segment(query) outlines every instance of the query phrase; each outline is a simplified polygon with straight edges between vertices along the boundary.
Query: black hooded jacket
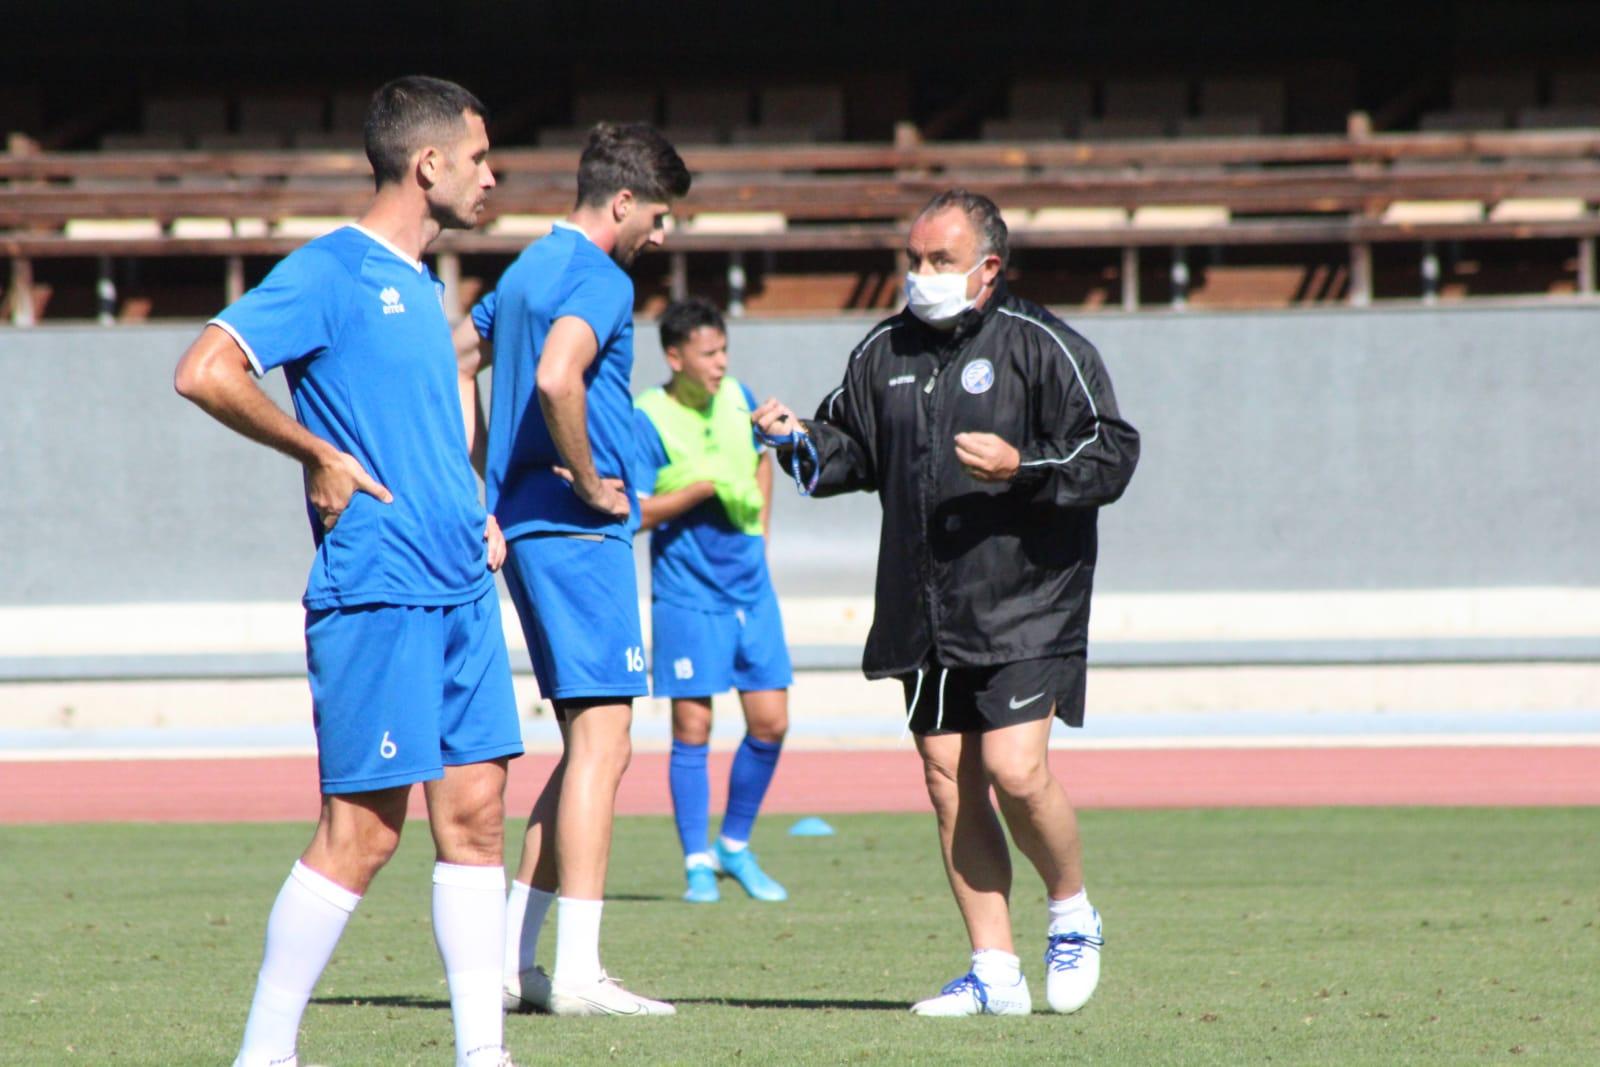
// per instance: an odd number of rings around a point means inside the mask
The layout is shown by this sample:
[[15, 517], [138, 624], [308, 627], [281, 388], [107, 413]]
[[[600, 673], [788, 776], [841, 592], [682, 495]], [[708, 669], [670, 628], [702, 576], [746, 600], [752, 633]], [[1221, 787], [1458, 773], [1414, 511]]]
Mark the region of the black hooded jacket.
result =
[[[878, 324], [852, 353], [841, 386], [823, 400], [808, 427], [819, 458], [817, 497], [858, 490], [878, 492], [883, 510], [875, 593], [875, 613], [862, 667], [870, 679], [900, 675], [937, 662], [947, 667], [977, 667], [1085, 651], [1097, 547], [1097, 509], [1118, 499], [1131, 479], [1139, 454], [1139, 434], [1119, 413], [1107, 371], [1093, 345], [1042, 308], [1009, 293], [1002, 283], [983, 308], [966, 311], [950, 333], [932, 329], [905, 311]], [[1010, 482], [979, 482], [957, 461], [953, 437], [967, 431], [994, 433], [1020, 450], [1020, 469]], [[779, 449], [779, 462], [791, 468], [795, 450]]]

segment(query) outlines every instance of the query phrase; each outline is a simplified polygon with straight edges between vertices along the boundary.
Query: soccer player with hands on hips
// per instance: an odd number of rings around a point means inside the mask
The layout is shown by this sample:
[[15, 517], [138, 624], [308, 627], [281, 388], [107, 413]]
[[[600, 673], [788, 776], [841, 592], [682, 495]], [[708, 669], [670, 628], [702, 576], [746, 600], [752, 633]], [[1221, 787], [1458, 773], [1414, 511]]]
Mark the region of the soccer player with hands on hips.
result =
[[1097, 551], [1096, 509], [1119, 499], [1132, 477], [1140, 449], [1137, 431], [1120, 416], [1106, 369], [1094, 346], [1049, 313], [1007, 290], [1008, 233], [997, 207], [984, 196], [954, 188], [933, 198], [913, 222], [907, 244], [906, 309], [876, 326], [849, 357], [842, 382], [804, 423], [774, 399], [754, 413], [757, 428], [773, 436], [803, 435], [778, 449], [778, 460], [821, 495], [876, 490], [883, 509], [874, 615], [862, 664], [869, 678], [899, 678], [935, 815], [946, 872], [973, 951], [968, 971], [911, 1009], [921, 1016], [1029, 1013], [1033, 1002], [1013, 945], [1009, 906], [1011, 859], [1004, 832], [990, 802], [991, 788], [1014, 841], [1042, 878], [1049, 900], [1044, 954], [1047, 1002], [1055, 1012], [1075, 1012], [1089, 1000], [1098, 981], [1103, 933], [1099, 914], [1087, 899], [1076, 816], [1046, 759], [1053, 719], [1082, 726], [1090, 594]]
[[[449, 989], [458, 1067], [507, 1067], [501, 1007], [504, 790], [508, 759], [523, 751], [493, 573], [506, 555], [500, 531], [479, 500], [462, 416], [477, 400], [463, 394], [440, 284], [420, 258], [442, 229], [474, 226], [491, 186], [484, 106], [461, 86], [429, 77], [404, 77], [382, 86], [373, 97], [363, 132], [378, 191], [362, 219], [307, 244], [280, 262], [261, 284], [214, 318], [178, 363], [176, 389], [226, 426], [303, 464], [307, 509], [316, 550], [305, 593], [307, 654], [323, 802], [314, 836], [282, 887], [267, 921], [264, 955], [236, 1067], [294, 1067], [300, 1018], [354, 908], [398, 845], [412, 784], [423, 782], [436, 852], [431, 918]], [[297, 416], [281, 411], [251, 378], [283, 367]]]
[[[687, 194], [691, 177], [674, 148], [650, 125], [599, 125], [592, 132], [578, 162], [576, 206], [550, 233], [525, 249], [455, 331], [463, 380], [493, 364], [485, 472], [489, 510], [498, 518], [507, 539], [506, 581], [520, 618], [540, 692], [553, 703], [564, 741], [563, 755], [532, 808], [516, 874], [505, 902], [505, 1002], [508, 1009], [546, 1011], [559, 1015], [668, 1015], [673, 1006], [637, 995], [608, 975], [599, 962], [599, 936], [616, 792], [631, 755], [632, 699], [648, 693], [631, 536], [637, 525], [637, 501], [625, 478], [635, 450], [632, 393], [634, 288], [626, 269], [644, 250], [661, 245], [670, 202]], [[555, 973], [548, 975], [534, 963], [543, 919], [557, 899]]]
[[[762, 870], [748, 844], [759, 807], [774, 774], [787, 726], [787, 693], [792, 671], [775, 593], [767, 570], [766, 549], [773, 476], [772, 460], [752, 431], [753, 394], [728, 372], [728, 340], [722, 314], [705, 300], [684, 300], [669, 305], [659, 322], [661, 344], [671, 373], [670, 381], [637, 397], [638, 464], [632, 480], [640, 496], [641, 528], [651, 530], [652, 692], [672, 700], [672, 737], [669, 782], [688, 886], [684, 899], [697, 904], [718, 901], [717, 873], [735, 879], [751, 897], [765, 901], [787, 900], [786, 889]], [[709, 785], [706, 764], [712, 720], [712, 696], [732, 688], [738, 690], [747, 730], [733, 760], [720, 836], [714, 846], [708, 840]]]

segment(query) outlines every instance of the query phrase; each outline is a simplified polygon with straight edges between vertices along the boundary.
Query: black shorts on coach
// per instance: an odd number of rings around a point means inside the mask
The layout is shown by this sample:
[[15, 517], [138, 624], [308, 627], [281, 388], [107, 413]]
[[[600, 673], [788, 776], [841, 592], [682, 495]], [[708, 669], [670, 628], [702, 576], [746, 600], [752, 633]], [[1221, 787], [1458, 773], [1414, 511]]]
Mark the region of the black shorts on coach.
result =
[[1086, 674], [1086, 657], [1081, 654], [1026, 660], [986, 667], [948, 668], [935, 663], [926, 669], [897, 677], [904, 686], [909, 730], [916, 735], [983, 732], [1043, 719], [1053, 713], [1071, 727], [1081, 727], [1084, 721]]

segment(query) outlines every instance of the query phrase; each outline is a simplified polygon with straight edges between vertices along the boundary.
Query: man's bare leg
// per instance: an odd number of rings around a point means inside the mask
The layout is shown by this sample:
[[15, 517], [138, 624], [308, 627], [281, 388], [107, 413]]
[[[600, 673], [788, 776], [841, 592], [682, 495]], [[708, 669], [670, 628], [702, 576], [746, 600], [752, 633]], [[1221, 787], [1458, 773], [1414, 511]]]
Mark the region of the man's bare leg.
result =
[[1048, 740], [1054, 715], [1041, 720], [993, 730], [980, 735], [984, 769], [1014, 840], [1039, 873], [1051, 898], [1065, 900], [1084, 888], [1081, 845], [1075, 812], [1047, 763]]
[[926, 787], [935, 810], [941, 851], [949, 882], [974, 951], [985, 949], [1013, 951], [1008, 902], [1011, 885], [1011, 862], [1004, 833], [989, 800], [989, 783], [984, 771], [979, 733], [919, 736], [916, 744], [924, 762]]
[[1085, 894], [1081, 845], [1075, 813], [1048, 765], [1048, 740], [1054, 714], [1039, 721], [996, 730], [983, 735], [984, 764], [1013, 837], [1042, 877], [1049, 896], [1049, 925], [1045, 956], [1047, 968], [1047, 998], [1053, 1011], [1075, 1012], [1089, 1000], [1098, 984], [1103, 937], [1100, 918]]
[[561, 892], [557, 905], [557, 939], [553, 989], [589, 989], [604, 976], [599, 956], [599, 931], [613, 825], [616, 792], [631, 756], [631, 703], [568, 704], [560, 709], [567, 724], [565, 762], [554, 823], [557, 878]]
[[563, 742], [563, 754], [542, 788], [530, 812], [523, 839], [523, 846], [515, 877], [518, 882], [552, 894], [558, 887], [557, 872], [556, 817], [567, 764], [568, 724], [561, 719], [558, 723]]
[[566, 710], [566, 751], [555, 821], [556, 864], [558, 881], [563, 897], [602, 901], [611, 841], [617, 789], [631, 759], [631, 702], [569, 706]]
[[312, 839], [300, 859], [301, 863], [356, 895], [364, 894], [378, 871], [389, 861], [398, 845], [404, 823], [410, 787], [405, 786], [363, 793], [323, 796], [319, 820]]
[[785, 738], [788, 727], [788, 691], [784, 689], [771, 690], [741, 691], [739, 696], [749, 735], [759, 740], [771, 744], [781, 743]]
[[672, 728], [673, 739], [685, 744], [699, 746], [708, 744], [713, 718], [712, 706], [709, 698], [673, 698], [671, 702]]
[[631, 757], [631, 702], [615, 703], [568, 703], [560, 708], [567, 725], [565, 762], [555, 816], [556, 865], [558, 885], [556, 962], [550, 985], [549, 1010], [558, 1015], [674, 1015], [672, 1006], [636, 995], [607, 978], [599, 960], [599, 933], [617, 790]]
[[504, 793], [507, 777], [507, 759], [445, 767], [444, 778], [424, 783], [424, 790], [429, 812], [430, 826], [439, 862], [475, 866], [503, 866], [504, 832]]
[[1028, 1014], [1032, 1000], [1013, 948], [1008, 902], [1012, 873], [1007, 841], [989, 799], [989, 783], [982, 761], [983, 747], [980, 733], [922, 736], [917, 742], [924, 759], [927, 786], [936, 811], [942, 852], [950, 885], [968, 931], [972, 951], [969, 972], [946, 986], [937, 995], [913, 1004], [912, 1011], [921, 1016], [954, 1016], [978, 1014]]

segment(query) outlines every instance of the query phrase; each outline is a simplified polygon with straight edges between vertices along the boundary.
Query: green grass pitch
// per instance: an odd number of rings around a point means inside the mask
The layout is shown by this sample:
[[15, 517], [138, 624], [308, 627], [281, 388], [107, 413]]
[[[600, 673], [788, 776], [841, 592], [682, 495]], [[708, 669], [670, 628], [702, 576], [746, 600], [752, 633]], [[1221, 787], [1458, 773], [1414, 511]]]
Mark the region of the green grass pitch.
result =
[[[683, 905], [675, 841], [666, 818], [624, 818], [618, 828], [602, 946], [607, 965], [642, 992], [677, 1002], [678, 1018], [613, 1021], [510, 1017], [507, 1040], [521, 1062], [721, 1064], [856, 1063], [1337, 1064], [1600, 1063], [1600, 812], [1590, 809], [1327, 809], [1084, 813], [1091, 893], [1105, 918], [1108, 942], [1099, 994], [1079, 1016], [923, 1021], [904, 1009], [965, 969], [967, 947], [939, 865], [930, 815], [837, 817], [835, 838], [789, 838], [790, 817], [766, 817], [756, 840], [764, 863], [793, 893], [787, 905], [757, 905], [728, 883], [718, 906]], [[310, 827], [274, 825], [0, 827], [0, 1064], [227, 1064], [242, 1030], [268, 907]], [[428, 923], [430, 845], [424, 826], [417, 824], [358, 912], [308, 1011], [302, 1033], [301, 1064], [376, 1065], [452, 1062], [447, 998]], [[1041, 1004], [1043, 896], [1031, 869], [1018, 868], [1013, 906], [1025, 970]]]

